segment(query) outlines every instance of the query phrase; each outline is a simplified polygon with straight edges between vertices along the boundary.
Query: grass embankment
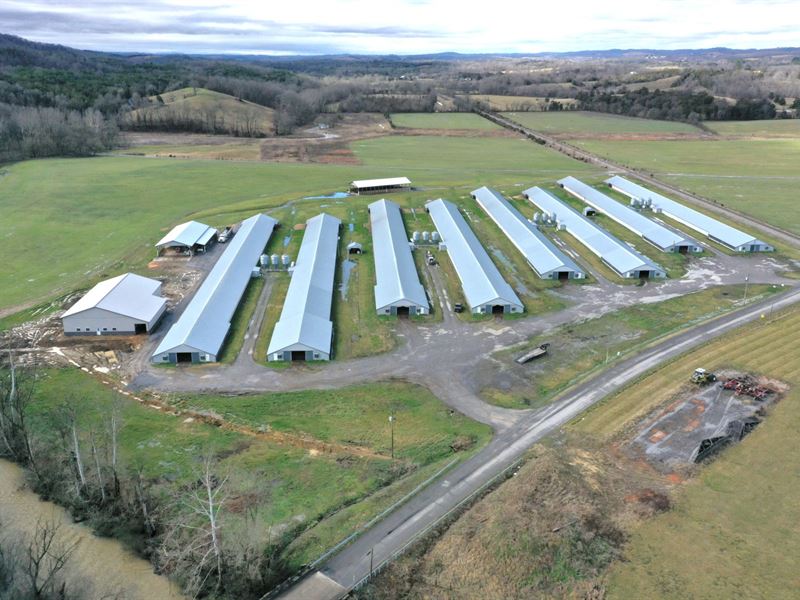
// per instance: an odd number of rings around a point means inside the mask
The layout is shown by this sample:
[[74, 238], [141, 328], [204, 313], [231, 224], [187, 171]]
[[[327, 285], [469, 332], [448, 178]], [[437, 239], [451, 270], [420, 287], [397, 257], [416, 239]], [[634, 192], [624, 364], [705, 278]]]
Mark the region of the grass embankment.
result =
[[498, 125], [473, 113], [397, 113], [391, 115], [391, 121], [396, 127], [412, 129], [438, 129], [461, 130], [503, 130]]
[[[121, 402], [123, 426], [120, 435], [120, 462], [127, 467], [141, 467], [144, 476], [154, 482], [166, 497], [196, 476], [194, 470], [208, 451], [220, 456], [219, 472], [228, 475], [228, 497], [245, 502], [248, 511], [222, 509], [223, 528], [232, 533], [248, 526], [267, 542], [270, 528], [274, 537], [280, 530], [303, 536], [304, 542], [283, 554], [294, 568], [316, 557], [314, 553], [331, 546], [350, 533], [351, 528], [363, 524], [449, 461], [466, 456], [484, 444], [491, 435], [489, 428], [452, 413], [425, 389], [402, 383], [385, 383], [333, 391], [316, 391], [234, 398], [194, 396], [184, 401], [173, 397], [174, 402], [218, 411], [238, 422], [304, 437], [302, 443], [268, 434], [253, 435], [167, 415], [121, 395], [77, 369], [50, 369], [41, 372], [31, 418], [36, 431], [55, 436], [52, 416], [67, 394], [76, 407], [81, 431], [100, 427], [112, 404]], [[362, 448], [364, 452], [314, 450], [314, 440], [344, 443]], [[388, 416], [392, 410], [397, 417], [395, 424], [396, 462], [389, 460], [390, 434]]]
[[629, 117], [609, 114], [580, 111], [565, 111], [561, 112], [510, 112], [503, 115], [533, 130], [553, 134], [564, 134], [570, 137], [589, 137], [593, 134], [672, 134], [676, 133], [685, 134], [702, 134], [701, 130], [691, 125], [674, 121], [666, 121]]
[[[630, 306], [597, 318], [562, 326], [529, 340], [526, 344], [498, 352], [495, 357], [510, 365], [512, 369], [522, 371], [524, 384], [517, 383], [503, 389], [492, 387], [482, 390], [483, 396], [492, 403], [509, 408], [524, 408], [540, 406], [551, 400], [554, 396], [593, 371], [616, 360], [623, 355], [660, 337], [735, 308], [744, 296], [744, 285], [716, 287], [659, 302]], [[512, 362], [515, 357], [546, 342], [551, 344], [547, 356], [525, 365], [518, 366]], [[747, 293], [750, 299], [780, 291], [780, 286], [750, 285]]]
[[677, 493], [674, 510], [659, 516], [635, 531], [624, 551], [625, 560], [614, 565], [608, 579], [608, 596], [623, 598], [689, 598], [726, 597], [795, 598], [796, 558], [800, 552], [800, 504], [785, 501], [800, 494], [798, 478], [786, 475], [800, 468], [800, 447], [790, 442], [800, 426], [800, 354], [796, 341], [800, 333], [800, 311], [796, 308], [746, 327], [678, 359], [597, 406], [569, 427], [579, 434], [611, 441], [629, 429], [631, 425], [677, 393], [685, 384], [688, 374], [700, 365], [710, 369], [734, 368], [779, 379], [792, 385], [781, 402], [769, 410], [766, 420], [741, 443], [727, 450]]

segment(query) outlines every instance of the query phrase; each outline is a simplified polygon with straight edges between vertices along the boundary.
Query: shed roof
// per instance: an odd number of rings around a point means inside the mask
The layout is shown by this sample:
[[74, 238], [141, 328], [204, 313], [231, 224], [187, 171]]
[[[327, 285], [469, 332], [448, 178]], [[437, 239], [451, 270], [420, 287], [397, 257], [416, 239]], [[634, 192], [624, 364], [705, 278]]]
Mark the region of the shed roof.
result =
[[362, 188], [391, 186], [410, 185], [411, 181], [406, 177], [395, 177], [393, 178], [386, 178], [363, 180], [356, 180], [351, 183], [352, 187]]
[[498, 192], [486, 187], [482, 187], [473, 191], [472, 195], [481, 206], [500, 228], [538, 274], [543, 277], [555, 271], [569, 271], [578, 273], [582, 272], [573, 261], [569, 258], [548, 239]]
[[280, 318], [276, 324], [268, 348], [268, 354], [281, 351], [291, 346], [300, 345], [330, 355], [333, 326], [330, 320], [340, 220], [324, 213], [307, 220], [307, 224]]
[[522, 192], [526, 197], [543, 211], [552, 217], [556, 217], [559, 224], [563, 225], [567, 231], [608, 264], [620, 274], [624, 275], [633, 271], [646, 270], [663, 270], [650, 260], [591, 221], [554, 196], [539, 187], [534, 187]]
[[165, 298], [155, 295], [161, 285], [160, 281], [144, 277], [131, 273], [126, 273], [99, 283], [89, 290], [84, 296], [62, 315], [62, 318], [71, 316], [93, 308], [97, 308], [146, 322], [151, 321], [162, 309], [166, 302]]
[[428, 202], [426, 206], [442, 239], [461, 282], [467, 301], [472, 309], [482, 305], [499, 303], [515, 305], [522, 309], [522, 303], [510, 285], [505, 281], [497, 268], [455, 205], [442, 199]]
[[747, 233], [719, 221], [711, 217], [619, 176], [614, 176], [606, 180], [606, 183], [621, 192], [633, 198], [644, 200], [651, 200], [653, 206], [662, 210], [666, 215], [682, 222], [703, 234], [713, 238], [732, 248], [764, 243]]
[[208, 242], [216, 231], [216, 230], [205, 224], [194, 221], [190, 221], [175, 226], [160, 240], [155, 245], [159, 247], [178, 245], [182, 246], [191, 247], [196, 244], [203, 245]]
[[172, 351], [176, 348], [185, 346], [216, 356], [221, 348], [230, 327], [230, 322], [251, 277], [252, 269], [257, 263], [277, 223], [274, 218], [261, 214], [257, 214], [243, 221], [236, 235], [228, 245], [201, 285], [177, 322], [172, 326], [155, 351], [153, 356]]
[[406, 301], [429, 308], [427, 297], [424, 289], [420, 282], [398, 205], [391, 201], [384, 199], [369, 204], [369, 209], [377, 283], [374, 287], [376, 309], [380, 309], [400, 301]]
[[613, 199], [588, 185], [573, 177], [569, 176], [558, 181], [562, 187], [594, 208], [653, 244], [664, 251], [668, 251], [677, 246], [695, 245], [695, 243], [675, 231], [648, 218], [637, 211]]

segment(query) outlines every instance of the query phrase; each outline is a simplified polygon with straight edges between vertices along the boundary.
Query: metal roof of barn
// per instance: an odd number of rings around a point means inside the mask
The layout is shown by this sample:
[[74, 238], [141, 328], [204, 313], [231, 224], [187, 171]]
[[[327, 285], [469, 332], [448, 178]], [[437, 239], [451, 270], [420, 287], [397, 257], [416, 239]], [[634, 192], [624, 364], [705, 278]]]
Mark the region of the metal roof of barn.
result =
[[764, 243], [751, 235], [719, 221], [711, 217], [619, 176], [614, 176], [606, 180], [611, 187], [632, 198], [651, 201], [654, 208], [658, 208], [666, 215], [679, 221], [701, 233], [718, 241], [729, 247], [734, 249], [755, 244], [764, 245]]
[[132, 273], [128, 273], [100, 282], [89, 290], [84, 296], [62, 315], [62, 318], [71, 316], [93, 308], [97, 308], [139, 320], [148, 322], [155, 318], [162, 309], [166, 302], [165, 298], [155, 295], [161, 285], [160, 281], [144, 277]]
[[401, 301], [406, 301], [428, 309], [429, 305], [425, 291], [420, 282], [399, 207], [396, 203], [384, 199], [368, 204], [370, 219], [377, 283], [374, 287], [376, 310], [381, 309]]
[[258, 214], [243, 221], [236, 235], [227, 246], [176, 323], [172, 326], [155, 351], [154, 356], [170, 352], [181, 346], [187, 346], [196, 350], [216, 356], [221, 348], [230, 327], [230, 322], [251, 277], [252, 269], [257, 263], [277, 223], [274, 218], [262, 214]]
[[308, 220], [279, 321], [276, 324], [268, 348], [268, 355], [296, 345], [300, 345], [330, 355], [333, 329], [332, 321], [330, 320], [339, 231], [341, 221], [333, 216], [323, 213]]
[[471, 193], [477, 202], [504, 233], [529, 263], [539, 276], [545, 277], [554, 272], [567, 272], [583, 273], [578, 266], [560, 250], [499, 193], [487, 187], [481, 187]]
[[392, 178], [387, 178], [364, 180], [356, 180], [351, 183], [351, 187], [364, 188], [380, 187], [393, 186], [410, 185], [411, 181], [406, 177], [396, 177]]
[[442, 199], [428, 202], [426, 206], [440, 235], [461, 282], [466, 299], [472, 309], [486, 304], [511, 304], [523, 309], [522, 303], [510, 285], [505, 281], [497, 268], [455, 205]]
[[564, 226], [567, 231], [621, 275], [625, 276], [631, 272], [643, 270], [664, 272], [663, 269], [573, 209], [561, 200], [542, 189], [534, 186], [522, 193], [551, 218], [555, 216], [559, 224]]
[[636, 210], [617, 201], [573, 177], [569, 176], [558, 181], [563, 188], [595, 209], [643, 238], [664, 251], [671, 251], [674, 247], [685, 246], [697, 246], [697, 244], [675, 231], [648, 218]]
[[194, 221], [190, 221], [176, 226], [160, 240], [155, 245], [156, 247], [175, 246], [182, 246], [191, 247], [196, 244], [205, 245], [217, 231], [206, 224]]

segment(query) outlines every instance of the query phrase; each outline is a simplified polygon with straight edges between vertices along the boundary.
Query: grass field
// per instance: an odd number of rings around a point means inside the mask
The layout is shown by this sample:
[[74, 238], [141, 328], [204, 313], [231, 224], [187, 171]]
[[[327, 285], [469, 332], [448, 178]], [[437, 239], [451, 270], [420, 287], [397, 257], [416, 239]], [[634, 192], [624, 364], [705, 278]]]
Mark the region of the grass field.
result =
[[268, 135], [273, 133], [274, 110], [270, 108], [238, 99], [230, 95], [202, 88], [188, 87], [160, 94], [161, 103], [158, 96], [149, 97], [153, 105], [135, 110], [129, 118], [132, 122], [143, 113], [157, 121], [160, 116], [170, 113], [196, 119], [204, 123], [211, 114], [221, 129], [235, 129], [248, 130], [260, 135]]
[[582, 174], [599, 173], [590, 167], [531, 143], [515, 139], [495, 138], [474, 141], [426, 136], [396, 136], [357, 142], [352, 145], [363, 166], [258, 163], [119, 157], [27, 161], [6, 167], [0, 180], [0, 213], [6, 226], [5, 241], [15, 247], [0, 274], [0, 311], [36, 301], [44, 302], [71, 290], [89, 287], [102, 277], [141, 267], [154, 255], [152, 244], [172, 225], [193, 217], [217, 226], [308, 196], [342, 190], [353, 179], [401, 174], [409, 176], [417, 185], [439, 188], [426, 196], [443, 195], [456, 188], [470, 190], [485, 184], [527, 185], [550, 181], [569, 173]]
[[[491, 110], [503, 112], [510, 111], [539, 111], [543, 110], [549, 99], [542, 97], [530, 97], [477, 94], [471, 94], [467, 96], [470, 100], [482, 102], [489, 105]], [[574, 105], [577, 101], [573, 98], [553, 98], [551, 99], [566, 105]]]
[[800, 138], [794, 139], [758, 139], [699, 141], [610, 141], [588, 140], [578, 142], [583, 148], [630, 166], [643, 169], [681, 187], [794, 232], [800, 233], [800, 213], [795, 208], [797, 186], [800, 181], [796, 167], [800, 158]]
[[523, 125], [537, 131], [554, 134], [568, 134], [572, 137], [590, 137], [594, 134], [665, 134], [670, 133], [693, 134], [701, 134], [700, 130], [692, 125], [678, 122], [654, 120], [580, 111], [564, 111], [562, 112], [509, 112], [504, 115]]
[[489, 130], [501, 130], [501, 127], [473, 113], [453, 113], [396, 113], [391, 115], [391, 121], [396, 127], [418, 129]]
[[729, 121], [708, 123], [707, 126], [716, 133], [723, 136], [738, 136], [764, 138], [781, 138], [785, 137], [794, 138], [800, 138], [800, 119], [773, 119], [770, 120], [745, 121], [741, 122]]
[[771, 409], [765, 421], [741, 443], [727, 450], [678, 492], [675, 507], [634, 531], [625, 552], [625, 560], [614, 565], [609, 578], [609, 598], [710, 598], [714, 597], [795, 598], [797, 589], [796, 557], [800, 554], [800, 503], [786, 501], [800, 493], [797, 477], [787, 475], [800, 469], [800, 447], [790, 442], [800, 426], [800, 352], [795, 341], [800, 333], [800, 310], [795, 309], [747, 327], [699, 349], [662, 368], [594, 408], [569, 427], [580, 434], [611, 440], [685, 386], [688, 374], [699, 365], [712, 369], [731, 367], [780, 379], [793, 386], [780, 403]]
[[[173, 398], [175, 403], [211, 409], [253, 426], [268, 425], [270, 430], [313, 436], [308, 440], [340, 441], [382, 454], [361, 456], [346, 452], [315, 452], [302, 445], [264, 435], [254, 436], [166, 415], [120, 395], [77, 369], [52, 369], [41, 371], [32, 417], [33, 426], [42, 431], [53, 431], [52, 415], [63, 400], [74, 402], [82, 430], [97, 425], [112, 403], [121, 403], [123, 427], [120, 434], [120, 461], [126, 466], [142, 466], [144, 476], [153, 479], [166, 494], [191, 479], [199, 460], [210, 450], [221, 456], [219, 470], [229, 475], [229, 497], [245, 496], [257, 499], [253, 514], [257, 516], [255, 526], [266, 535], [269, 526], [306, 529], [303, 543], [293, 548], [287, 558], [295, 566], [316, 557], [312, 553], [332, 545], [394, 501], [447, 462], [468, 455], [489, 440], [490, 429], [450, 411], [423, 388], [401, 383], [376, 384], [332, 392], [310, 392], [231, 398], [194, 396], [184, 400]], [[392, 409], [397, 416], [395, 438], [398, 460], [394, 467], [388, 458], [390, 434], [387, 417]], [[243, 516], [230, 511], [223, 515], [228, 527], [236, 528]], [[318, 531], [317, 519], [324, 525]]]
[[[587, 375], [657, 338], [735, 308], [743, 298], [744, 285], [718, 287], [655, 303], [634, 305], [591, 320], [565, 325], [529, 340], [526, 344], [499, 352], [494, 356], [515, 370], [524, 372], [524, 383], [501, 388], [491, 387], [482, 390], [482, 395], [493, 404], [513, 408], [539, 407], [565, 389]], [[546, 342], [551, 344], [547, 356], [527, 365], [518, 367], [512, 363], [513, 358]], [[776, 293], [780, 287], [754, 284], [748, 288], [748, 298]]]

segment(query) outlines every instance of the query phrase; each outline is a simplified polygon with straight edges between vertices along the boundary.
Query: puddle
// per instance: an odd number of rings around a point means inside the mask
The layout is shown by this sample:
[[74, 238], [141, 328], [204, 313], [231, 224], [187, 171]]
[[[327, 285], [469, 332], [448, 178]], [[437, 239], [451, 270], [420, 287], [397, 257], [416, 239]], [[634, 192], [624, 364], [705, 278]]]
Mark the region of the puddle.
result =
[[356, 262], [350, 260], [346, 260], [342, 262], [342, 279], [339, 288], [342, 300], [346, 300], [348, 289], [350, 276], [353, 269], [357, 266]]
[[348, 225], [350, 233], [351, 232], [353, 232], [355, 227], [354, 228], [354, 223], [349, 223]]
[[283, 246], [286, 247], [288, 246], [291, 240], [291, 236], [285, 236], [283, 242]]
[[346, 198], [350, 195], [346, 192], [336, 192], [330, 195], [324, 195], [304, 197], [303, 200], [322, 199], [339, 199]]

